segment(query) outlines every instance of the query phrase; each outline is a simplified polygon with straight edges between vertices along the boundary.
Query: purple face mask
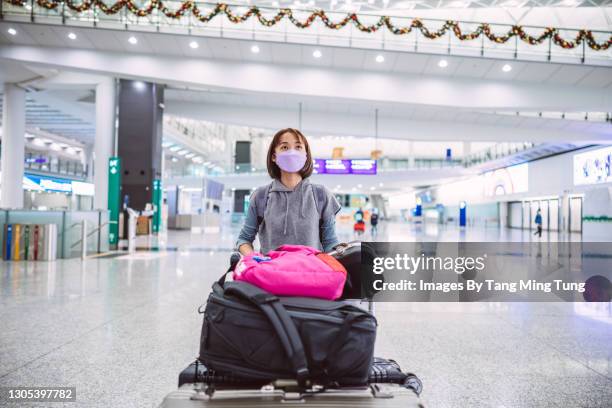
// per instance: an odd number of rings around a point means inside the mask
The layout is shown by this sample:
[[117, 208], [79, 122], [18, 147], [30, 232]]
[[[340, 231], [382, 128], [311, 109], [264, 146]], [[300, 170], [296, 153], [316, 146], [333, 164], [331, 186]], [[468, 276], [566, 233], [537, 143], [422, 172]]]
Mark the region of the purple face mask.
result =
[[303, 168], [305, 164], [306, 160], [306, 153], [291, 149], [286, 151], [276, 154], [276, 163], [283, 171], [291, 173], [297, 172]]

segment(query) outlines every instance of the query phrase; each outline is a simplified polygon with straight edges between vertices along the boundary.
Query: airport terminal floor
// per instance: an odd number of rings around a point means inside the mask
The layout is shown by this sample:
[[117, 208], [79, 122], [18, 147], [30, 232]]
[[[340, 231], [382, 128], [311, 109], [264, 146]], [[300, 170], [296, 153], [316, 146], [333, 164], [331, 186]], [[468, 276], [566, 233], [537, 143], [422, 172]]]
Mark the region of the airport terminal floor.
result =
[[[217, 234], [204, 234], [173, 230], [156, 240], [141, 239], [135, 252], [85, 260], [71, 259], [48, 262], [2, 262], [0, 271], [2, 338], [0, 353], [0, 386], [28, 385], [68, 384], [76, 387], [80, 407], [155, 407], [165, 395], [176, 388], [177, 375], [197, 354], [201, 321], [197, 309], [206, 299], [212, 283], [226, 268], [236, 229], [227, 227]], [[612, 313], [609, 303], [376, 303], [375, 311], [379, 324], [375, 355], [396, 359], [405, 370], [417, 373], [424, 383], [423, 404], [434, 407], [523, 406], [606, 407], [612, 399]], [[531, 234], [496, 228], [471, 228], [465, 234], [457, 228], [419, 229], [398, 223], [382, 223], [378, 241], [479, 240], [517, 241], [534, 239]], [[339, 225], [340, 240], [352, 240], [352, 233], [347, 226]], [[577, 237], [544, 237], [541, 241], [573, 239]]]

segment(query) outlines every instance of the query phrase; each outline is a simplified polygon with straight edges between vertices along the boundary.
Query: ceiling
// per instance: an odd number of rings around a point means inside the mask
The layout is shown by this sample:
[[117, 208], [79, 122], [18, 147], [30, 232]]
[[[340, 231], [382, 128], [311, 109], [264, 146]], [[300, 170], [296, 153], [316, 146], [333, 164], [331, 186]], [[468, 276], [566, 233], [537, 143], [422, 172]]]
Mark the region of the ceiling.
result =
[[[0, 46], [9, 44], [45, 47], [80, 48], [125, 54], [144, 54], [176, 58], [177, 63], [191, 59], [221, 60], [242, 63], [260, 62], [278, 66], [306, 66], [340, 70], [379, 72], [400, 75], [405, 74], [456, 79], [501, 81], [511, 83], [543, 84], [550, 86], [573, 86], [588, 89], [612, 89], [612, 49], [606, 66], [593, 66], [521, 61], [505, 61], [492, 58], [478, 58], [434, 55], [406, 52], [378, 51], [356, 48], [330, 47], [301, 44], [259, 43], [259, 53], [251, 52], [253, 41], [218, 38], [198, 38], [198, 49], [191, 48], [189, 44], [194, 39], [190, 36], [155, 33], [134, 33], [123, 31], [5, 22], [0, 22]], [[45, 81], [36, 81], [41, 77], [52, 77], [73, 72], [14, 62], [0, 60], [0, 83], [28, 81], [33, 87], [45, 91], [28, 93], [28, 126], [39, 127], [49, 132], [91, 143], [94, 136], [93, 86], [82, 88], [54, 84], [53, 88], [46, 87]], [[229, 112], [236, 108], [268, 108], [272, 114], [279, 111], [297, 112], [300, 102], [306, 121], [309, 113], [332, 113], [340, 115], [355, 115], [374, 119], [374, 106], [371, 102], [291, 95], [280, 93], [274, 94], [170, 85], [164, 97], [170, 107], [174, 102], [200, 105], [202, 110], [209, 106], [222, 107]], [[382, 122], [386, 118], [447, 123], [463, 123], [504, 127], [558, 130], [570, 130], [588, 133], [610, 132], [611, 124], [600, 121], [563, 119], [546, 117], [527, 117], [509, 112], [477, 111], [467, 109], [391, 103], [376, 103]], [[135, 46], [130, 44], [127, 39], [135, 34], [140, 42]], [[8, 26], [18, 30], [15, 36], [7, 34]], [[321, 58], [313, 58], [313, 50], [321, 51]], [[384, 55], [384, 63], [375, 62], [378, 55]], [[442, 59], [448, 62], [445, 68], [438, 66]], [[76, 34], [76, 40], [68, 39], [69, 32]], [[504, 65], [511, 65], [509, 73], [503, 70]], [[463, 140], [467, 135], [458, 135], [456, 140]]]

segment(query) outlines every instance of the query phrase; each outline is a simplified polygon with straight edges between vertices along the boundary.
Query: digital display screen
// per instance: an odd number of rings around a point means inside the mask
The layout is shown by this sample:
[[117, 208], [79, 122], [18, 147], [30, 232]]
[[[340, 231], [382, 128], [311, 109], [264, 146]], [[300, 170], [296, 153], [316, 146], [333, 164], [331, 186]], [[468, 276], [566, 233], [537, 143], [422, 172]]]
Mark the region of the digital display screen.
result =
[[345, 174], [368, 175], [377, 175], [377, 165], [376, 160], [370, 159], [314, 159], [314, 174]]
[[316, 174], [320, 174], [325, 172], [325, 159], [314, 159], [313, 166], [313, 173]]
[[325, 169], [324, 173], [329, 174], [350, 174], [350, 160], [345, 160], [329, 159], [325, 161]]
[[612, 146], [591, 151], [584, 153], [574, 155], [574, 185], [596, 184], [603, 183], [612, 182]]

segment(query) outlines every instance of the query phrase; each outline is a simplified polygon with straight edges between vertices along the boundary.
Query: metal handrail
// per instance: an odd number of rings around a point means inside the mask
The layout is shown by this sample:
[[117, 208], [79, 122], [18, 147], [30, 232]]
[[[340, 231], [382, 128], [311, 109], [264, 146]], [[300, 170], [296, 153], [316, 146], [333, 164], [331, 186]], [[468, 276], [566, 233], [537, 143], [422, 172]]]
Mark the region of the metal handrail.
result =
[[[117, 224], [117, 222], [115, 221], [109, 221], [100, 225], [92, 230], [87, 234], [86, 233], [86, 238], [92, 235], [100, 230], [104, 227], [110, 224]], [[82, 238], [77, 241], [71, 246], [71, 249], [75, 247], [83, 241]], [[75, 225], [79, 225], [84, 226], [83, 222], [79, 222], [81, 223], [76, 223], [71, 226], [70, 228], [71, 228]]]

